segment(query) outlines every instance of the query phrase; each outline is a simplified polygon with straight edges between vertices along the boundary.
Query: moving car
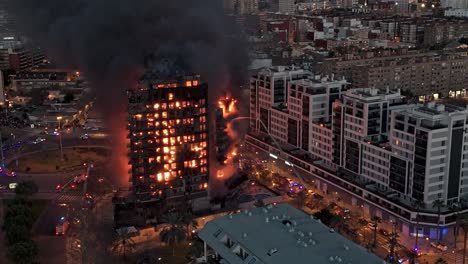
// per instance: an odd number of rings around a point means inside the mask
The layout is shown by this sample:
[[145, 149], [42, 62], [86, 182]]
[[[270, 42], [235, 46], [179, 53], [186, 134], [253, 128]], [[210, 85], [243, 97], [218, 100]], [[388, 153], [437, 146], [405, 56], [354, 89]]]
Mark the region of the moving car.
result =
[[89, 139], [89, 135], [87, 134], [82, 134], [80, 137], [80, 139], [85, 140]]
[[17, 176], [17, 173], [14, 171], [10, 171], [6, 169], [1, 169], [0, 167], [0, 176], [15, 177]]
[[86, 181], [87, 177], [86, 173], [84, 173], [79, 175], [78, 175], [74, 177], [73, 183], [78, 184], [82, 183]]
[[59, 220], [58, 224], [57, 224], [55, 229], [55, 233], [57, 236], [61, 236], [65, 235], [68, 229], [70, 224], [67, 218], [65, 217], [61, 217]]
[[35, 139], [32, 143], [34, 144], [38, 144], [45, 141], [45, 138], [39, 137]]

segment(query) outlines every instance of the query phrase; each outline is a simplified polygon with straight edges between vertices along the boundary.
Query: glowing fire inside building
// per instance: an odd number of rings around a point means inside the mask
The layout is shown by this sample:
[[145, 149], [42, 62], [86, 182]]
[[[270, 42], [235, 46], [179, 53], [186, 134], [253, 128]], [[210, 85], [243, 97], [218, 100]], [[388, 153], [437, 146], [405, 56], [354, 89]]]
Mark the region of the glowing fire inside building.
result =
[[232, 129], [231, 120], [237, 116], [238, 111], [237, 107], [238, 101], [230, 96], [223, 96], [218, 101], [218, 108], [216, 118], [216, 141], [217, 159], [220, 165], [217, 169], [216, 178], [221, 179], [228, 178], [234, 174], [236, 170], [235, 167], [235, 158], [237, 155], [236, 142], [237, 138], [234, 130]]
[[[202, 210], [207, 203], [209, 171], [208, 160], [208, 123], [207, 104], [208, 88], [206, 84], [201, 84], [198, 77], [185, 77], [174, 80], [159, 80], [155, 77], [146, 75], [142, 80], [137, 88], [128, 91], [129, 108], [128, 125], [130, 143], [129, 148], [129, 162], [131, 166], [132, 195], [139, 203], [133, 203], [137, 207], [143, 207], [145, 222], [150, 218], [156, 219], [167, 210], [182, 206], [187, 206], [193, 210]], [[125, 202], [128, 207], [128, 196]]]

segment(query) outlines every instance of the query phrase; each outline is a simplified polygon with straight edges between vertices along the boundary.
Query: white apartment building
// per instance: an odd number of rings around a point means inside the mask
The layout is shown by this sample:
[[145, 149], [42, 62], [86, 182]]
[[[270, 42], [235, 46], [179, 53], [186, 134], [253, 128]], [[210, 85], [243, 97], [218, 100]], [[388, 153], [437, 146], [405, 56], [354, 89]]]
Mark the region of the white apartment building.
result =
[[422, 201], [426, 204], [430, 204], [436, 200], [442, 200], [445, 204], [449, 204], [468, 194], [468, 109], [442, 105], [437, 105], [433, 102], [424, 105], [418, 105], [402, 111], [396, 111], [392, 113], [392, 119], [390, 141], [392, 151], [390, 185], [395, 189], [413, 199]]
[[313, 75], [309, 72], [293, 68], [281, 67], [265, 68], [251, 79], [251, 127], [256, 131], [265, 131], [262, 122], [267, 127], [269, 132], [278, 142], [295, 146], [311, 153], [312, 158], [322, 159], [331, 162], [333, 152], [332, 147], [333, 133], [331, 132], [330, 119], [332, 111], [332, 105], [335, 100], [340, 98], [349, 84], [343, 79], [337, 80], [332, 76]]
[[381, 89], [383, 90], [372, 88], [359, 88], [347, 90], [343, 97], [343, 103], [344, 111], [342, 123], [343, 123], [343, 148], [342, 146], [343, 158], [342, 165], [348, 170], [357, 174], [361, 174], [362, 156], [362, 145], [368, 142], [380, 142], [389, 130], [389, 120], [391, 111], [405, 106], [404, 101], [404, 96], [401, 95], [400, 90]]
[[309, 148], [308, 150], [311, 154], [313, 158], [318, 158], [330, 164], [333, 163], [333, 158], [334, 160], [333, 154], [334, 150], [333, 145], [333, 140], [334, 136], [330, 124], [318, 123], [312, 123], [309, 133]]
[[384, 191], [388, 190], [390, 170], [390, 161], [391, 151], [388, 143], [384, 143], [372, 142], [370, 141], [362, 145], [362, 156], [361, 171], [361, 175], [365, 180], [367, 182], [371, 182], [376, 183], [377, 188]]
[[271, 107], [284, 108], [287, 102], [287, 86], [288, 82], [299, 79], [303, 79], [307, 76], [311, 75], [311, 73], [302, 69], [293, 67], [277, 66], [264, 68], [251, 78], [250, 85], [250, 118], [251, 126], [257, 130], [261, 129], [261, 121], [266, 125], [270, 123], [270, 111]]

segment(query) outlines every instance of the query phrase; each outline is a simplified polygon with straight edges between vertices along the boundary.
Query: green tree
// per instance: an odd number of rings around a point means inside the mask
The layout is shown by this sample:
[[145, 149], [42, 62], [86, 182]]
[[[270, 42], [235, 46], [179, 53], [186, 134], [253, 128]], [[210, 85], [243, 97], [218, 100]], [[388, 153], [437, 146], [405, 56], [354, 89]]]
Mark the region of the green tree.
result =
[[413, 204], [413, 206], [416, 210], [416, 229], [415, 244], [414, 249], [417, 249], [418, 247], [419, 229], [420, 208], [424, 206], [424, 204], [423, 202], [419, 200], [415, 200]]
[[34, 260], [38, 253], [38, 247], [33, 241], [29, 240], [27, 241], [20, 242], [14, 244], [9, 247], [9, 254], [16, 264], [28, 264], [35, 263], [35, 261]]
[[339, 221], [339, 216], [330, 212], [331, 211], [327, 208], [325, 208], [314, 214], [314, 216], [321, 220], [322, 223], [330, 227], [334, 227]]
[[466, 258], [467, 239], [468, 231], [468, 217], [465, 215], [461, 215], [460, 218], [460, 227], [461, 225], [463, 232], [464, 230], [463, 253], [463, 258], [461, 259], [465, 260]]
[[447, 264], [447, 260], [446, 262], [443, 258], [438, 258], [435, 262], [435, 264]]
[[382, 222], [381, 221], [380, 217], [376, 216], [373, 216], [371, 219], [371, 220], [374, 225], [373, 235], [374, 239], [373, 245], [374, 247], [377, 246], [377, 234], [378, 224]]
[[414, 251], [412, 251], [408, 254], [409, 262], [411, 264], [415, 264], [416, 259], [419, 257], [417, 252], [413, 250]]
[[461, 217], [459, 213], [460, 209], [461, 209], [459, 204], [456, 202], [450, 206], [450, 210], [454, 211], [455, 213], [456, 222], [454, 226], [453, 227], [454, 245], [454, 249], [456, 250], [457, 241], [457, 237], [459, 233], [459, 223], [460, 217]]
[[135, 249], [135, 243], [133, 239], [131, 238], [131, 234], [126, 231], [122, 231], [125, 229], [119, 229], [119, 230], [116, 235], [112, 244], [111, 249], [113, 253], [126, 259], [128, 253], [132, 253]]
[[7, 240], [8, 240], [9, 245], [13, 245], [13, 244], [21, 242], [28, 241], [30, 237], [30, 230], [27, 226], [18, 224], [11, 224], [8, 229], [5, 230]]
[[167, 214], [163, 216], [162, 221], [167, 225], [160, 231], [160, 237], [161, 241], [172, 247], [172, 255], [175, 256], [175, 246], [180, 243], [186, 239], [186, 234], [183, 227], [184, 223], [181, 216], [177, 212], [173, 212]]
[[438, 199], [433, 202], [432, 205], [433, 208], [437, 208], [438, 221], [437, 222], [437, 241], [440, 242], [441, 236], [440, 228], [440, 224], [441, 208], [446, 205], [444, 205], [443, 201]]
[[[3, 229], [6, 230], [10, 229], [12, 226], [17, 225], [22, 225], [31, 228], [34, 221], [32, 215], [30, 211], [26, 211], [22, 212], [23, 211], [14, 210], [18, 212], [18, 214], [11, 214], [11, 213], [5, 216], [4, 221]], [[10, 212], [12, 211], [6, 211], [8, 212], [6, 213]]]
[[15, 189], [15, 193], [18, 195], [27, 196], [29, 196], [38, 192], [38, 187], [36, 183], [34, 181], [30, 180], [28, 181], [20, 182]]
[[299, 209], [301, 209], [305, 206], [306, 198], [306, 191], [302, 190], [304, 191], [299, 192], [295, 198], [294, 200], [296, 205]]
[[196, 239], [191, 242], [190, 255], [191, 256], [195, 258], [199, 258], [199, 257], [203, 256], [204, 252], [204, 246], [203, 242], [199, 239]]
[[187, 238], [191, 236], [191, 230], [196, 230], [198, 227], [198, 223], [195, 218], [195, 217], [191, 211], [189, 210], [185, 210], [181, 215], [181, 221], [185, 226]]
[[389, 237], [387, 241], [388, 245], [389, 245], [389, 249], [390, 253], [389, 254], [391, 261], [391, 263], [395, 263], [396, 259], [395, 254], [395, 249], [399, 242], [399, 236], [396, 232], [392, 232]]

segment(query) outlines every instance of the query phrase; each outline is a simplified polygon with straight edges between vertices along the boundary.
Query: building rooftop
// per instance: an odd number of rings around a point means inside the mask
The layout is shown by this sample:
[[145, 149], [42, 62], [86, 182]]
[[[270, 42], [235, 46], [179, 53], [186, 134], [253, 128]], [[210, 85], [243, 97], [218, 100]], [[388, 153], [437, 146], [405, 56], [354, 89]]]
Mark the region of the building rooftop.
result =
[[424, 118], [433, 119], [439, 119], [446, 116], [456, 114], [461, 114], [465, 115], [468, 114], [468, 107], [462, 107], [454, 105], [446, 104], [437, 104], [434, 102], [430, 102], [423, 105], [422, 104], [416, 105], [412, 108], [408, 109], [408, 113]]
[[[307, 263], [323, 264], [336, 263], [387, 263], [364, 248], [336, 233], [310, 215], [287, 204], [280, 204], [275, 206], [271, 205], [263, 208], [256, 208], [239, 213], [218, 218], [208, 222], [198, 235], [228, 263], [265, 264], [277, 264], [292, 263], [296, 264]], [[248, 257], [241, 258], [239, 252], [240, 248], [248, 253]]]
[[351, 89], [346, 91], [346, 96], [349, 97], [363, 100], [368, 101], [376, 101], [385, 100], [383, 101], [394, 99], [404, 99], [404, 96], [401, 95], [400, 89], [394, 90], [395, 89], [391, 89], [363, 88], [354, 88], [356, 89]]

